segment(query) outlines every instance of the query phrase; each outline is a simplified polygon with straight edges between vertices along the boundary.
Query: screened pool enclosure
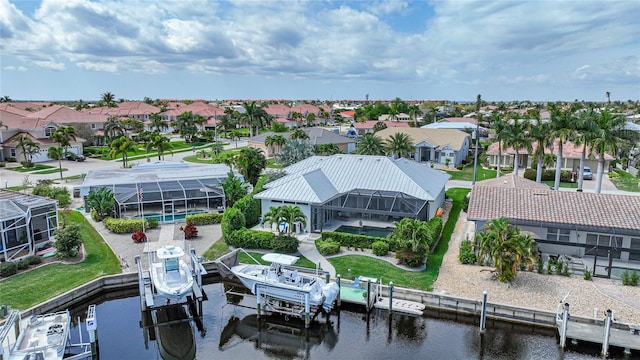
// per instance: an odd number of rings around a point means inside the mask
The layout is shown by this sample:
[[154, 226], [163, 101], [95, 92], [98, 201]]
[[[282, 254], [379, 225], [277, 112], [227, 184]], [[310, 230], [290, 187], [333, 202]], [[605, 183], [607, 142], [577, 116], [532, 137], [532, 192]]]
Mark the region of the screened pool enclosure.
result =
[[225, 196], [221, 184], [228, 176], [229, 167], [220, 164], [208, 165], [191, 165], [183, 163], [173, 163], [157, 162], [149, 165], [113, 171], [90, 171], [84, 181], [81, 190], [81, 196], [86, 196], [92, 191], [102, 188], [108, 188], [113, 192], [116, 202], [113, 216], [121, 218], [152, 217], [161, 222], [171, 222], [182, 219], [188, 214], [207, 212], [224, 212]]

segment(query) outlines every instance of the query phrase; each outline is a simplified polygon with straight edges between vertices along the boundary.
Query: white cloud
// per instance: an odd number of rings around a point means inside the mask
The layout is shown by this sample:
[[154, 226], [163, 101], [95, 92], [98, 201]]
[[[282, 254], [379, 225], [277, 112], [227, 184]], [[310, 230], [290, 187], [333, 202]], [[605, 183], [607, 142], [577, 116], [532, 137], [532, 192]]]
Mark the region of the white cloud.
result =
[[3, 70], [10, 71], [26, 71], [27, 69], [26, 67], [22, 66], [7, 66], [3, 67]]

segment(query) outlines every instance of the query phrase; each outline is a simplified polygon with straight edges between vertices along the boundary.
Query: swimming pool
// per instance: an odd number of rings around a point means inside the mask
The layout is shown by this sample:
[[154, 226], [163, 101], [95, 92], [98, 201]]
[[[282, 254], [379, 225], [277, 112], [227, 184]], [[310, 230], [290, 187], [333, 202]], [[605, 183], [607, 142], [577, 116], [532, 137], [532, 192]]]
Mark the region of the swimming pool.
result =
[[365, 226], [361, 227], [355, 226], [342, 225], [333, 231], [337, 232], [341, 232], [345, 233], [366, 235], [369, 236], [385, 238], [392, 232], [396, 229], [388, 227], [384, 228]]
[[[202, 213], [208, 213], [209, 211], [198, 209], [196, 210], [180, 211], [176, 212], [172, 215], [170, 214], [166, 214], [163, 220], [163, 215], [159, 213], [144, 213], [144, 217], [147, 219], [151, 219], [151, 218], [155, 219], [160, 222], [165, 221], [185, 220], [186, 215], [190, 215]], [[137, 216], [131, 217], [134, 219], [140, 218], [140, 215], [135, 215]]]

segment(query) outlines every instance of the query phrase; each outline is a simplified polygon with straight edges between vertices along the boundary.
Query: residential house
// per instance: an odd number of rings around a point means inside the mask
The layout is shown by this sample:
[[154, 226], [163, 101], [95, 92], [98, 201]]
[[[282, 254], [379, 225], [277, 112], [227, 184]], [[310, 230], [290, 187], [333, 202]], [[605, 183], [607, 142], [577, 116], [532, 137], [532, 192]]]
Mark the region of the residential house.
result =
[[477, 182], [471, 191], [467, 219], [475, 222], [475, 230], [479, 232], [489, 220], [505, 217], [522, 231], [532, 235], [542, 253], [568, 256], [584, 266], [585, 270], [595, 271], [595, 276], [618, 277], [625, 268], [640, 268], [640, 196], [620, 195], [551, 190], [543, 184], [512, 175], [506, 175], [499, 178]]
[[[355, 145], [356, 141], [352, 139], [335, 133], [335, 132], [322, 128], [314, 127], [310, 128], [301, 128], [310, 138], [306, 141], [315, 146], [326, 144], [334, 144], [344, 153], [352, 153], [355, 149]], [[282, 135], [285, 139], [289, 139], [291, 134], [290, 132], [280, 133], [266, 132], [253, 137], [248, 140], [248, 146], [255, 148], [262, 149], [266, 158], [275, 156], [280, 152], [280, 147], [268, 146], [264, 145], [267, 137], [275, 135]]]
[[404, 113], [399, 113], [394, 116], [392, 120], [391, 115], [387, 114], [383, 114], [379, 116], [378, 121], [386, 121], [401, 122], [408, 123], [411, 119], [409, 115]]
[[265, 112], [271, 116], [275, 118], [281, 118], [290, 119], [290, 116], [292, 111], [290, 107], [286, 105], [282, 104], [269, 104], [268, 106], [264, 107]]
[[353, 126], [356, 132], [357, 136], [362, 136], [368, 133], [374, 133], [374, 127], [379, 121], [386, 125], [387, 128], [410, 128], [409, 124], [405, 122], [399, 122], [387, 120], [381, 121], [371, 120], [367, 120], [369, 121], [359, 122], [353, 123]]
[[454, 129], [435, 129], [413, 128], [388, 128], [375, 133], [376, 136], [384, 140], [388, 140], [393, 135], [400, 133], [406, 134], [411, 138], [415, 151], [409, 156], [417, 162], [426, 162], [439, 164], [452, 167], [462, 163], [468, 156], [471, 142], [471, 137], [468, 133]]
[[57, 201], [42, 197], [30, 195], [8, 190], [0, 190], [0, 206], [3, 210], [0, 214], [0, 261], [8, 261], [15, 260], [34, 254], [39, 250], [52, 246], [55, 240], [53, 232], [58, 229]]
[[285, 205], [298, 205], [307, 218], [307, 225], [296, 224], [297, 230], [307, 232], [321, 232], [329, 223], [346, 219], [374, 219], [380, 221], [390, 221], [399, 220], [405, 217], [427, 221], [432, 218], [445, 201], [445, 185], [450, 175], [407, 159], [393, 159], [383, 156], [349, 155], [338, 154], [334, 156], [309, 158], [284, 169], [287, 175], [265, 185], [265, 190], [255, 195], [262, 203], [262, 215], [266, 214], [270, 208]]
[[[563, 156], [561, 168], [564, 170], [575, 171], [579, 171], [583, 148], [583, 145], [576, 145], [570, 141], [563, 144]], [[518, 151], [519, 161], [519, 167], [524, 168], [537, 168], [537, 160], [533, 155], [536, 151], [538, 144], [533, 142], [531, 153], [526, 149], [521, 149]], [[511, 147], [505, 148], [503, 143], [501, 153], [501, 167], [510, 168], [514, 167], [515, 153], [515, 149]], [[497, 141], [488, 147], [487, 152], [488, 166], [493, 168], [497, 167], [499, 145]], [[586, 154], [585, 165], [591, 168], [595, 172], [598, 166], [598, 162], [597, 158], [588, 156], [591, 149], [587, 149]], [[557, 155], [559, 145], [559, 141], [556, 140], [553, 146], [545, 148], [545, 153]], [[609, 154], [605, 154], [604, 172], [608, 172], [609, 164], [615, 158]], [[552, 168], [555, 168], [555, 164]]]

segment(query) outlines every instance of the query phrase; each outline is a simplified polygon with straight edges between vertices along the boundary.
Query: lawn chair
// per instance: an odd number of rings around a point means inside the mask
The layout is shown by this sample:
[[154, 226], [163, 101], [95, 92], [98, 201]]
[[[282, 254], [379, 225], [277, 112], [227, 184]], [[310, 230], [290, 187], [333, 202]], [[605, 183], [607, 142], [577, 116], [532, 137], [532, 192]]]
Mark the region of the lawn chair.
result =
[[358, 277], [357, 276], [354, 280], [354, 281], [351, 285], [352, 288], [359, 288], [360, 286], [360, 278]]

